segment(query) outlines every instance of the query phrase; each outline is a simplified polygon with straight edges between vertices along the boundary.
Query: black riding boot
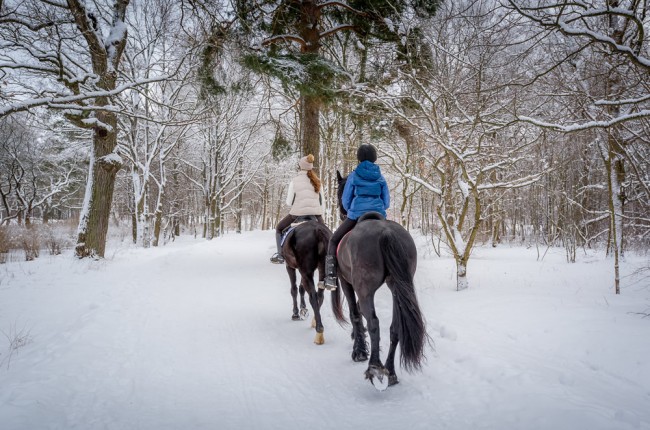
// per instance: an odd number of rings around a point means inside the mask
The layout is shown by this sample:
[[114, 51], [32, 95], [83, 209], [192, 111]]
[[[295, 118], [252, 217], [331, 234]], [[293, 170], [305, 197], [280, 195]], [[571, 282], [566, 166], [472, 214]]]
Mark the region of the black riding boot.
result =
[[333, 290], [337, 288], [337, 276], [336, 257], [332, 255], [327, 255], [325, 262], [325, 273], [324, 288], [329, 290]]
[[276, 232], [276, 244], [277, 252], [271, 257], [270, 261], [275, 264], [284, 264], [285, 262], [281, 252], [281, 242], [282, 236], [281, 234]]

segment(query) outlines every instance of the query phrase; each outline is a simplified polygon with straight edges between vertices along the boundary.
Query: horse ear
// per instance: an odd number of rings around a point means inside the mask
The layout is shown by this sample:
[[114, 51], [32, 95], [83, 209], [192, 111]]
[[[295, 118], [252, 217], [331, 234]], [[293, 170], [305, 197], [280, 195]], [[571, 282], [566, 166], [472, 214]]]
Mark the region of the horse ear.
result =
[[338, 181], [340, 182], [343, 178], [340, 172], [338, 171], [340, 170], [336, 170], [337, 178]]

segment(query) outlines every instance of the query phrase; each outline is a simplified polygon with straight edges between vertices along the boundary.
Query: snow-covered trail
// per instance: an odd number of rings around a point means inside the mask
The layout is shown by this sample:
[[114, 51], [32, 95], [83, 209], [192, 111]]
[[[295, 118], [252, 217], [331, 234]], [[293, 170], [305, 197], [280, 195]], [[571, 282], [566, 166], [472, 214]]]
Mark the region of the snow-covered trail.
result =
[[[0, 330], [22, 332], [30, 343], [12, 352], [0, 341], [0, 429], [284, 429], [294, 426], [313, 429], [349, 428], [470, 429], [617, 429], [650, 428], [650, 348], [647, 344], [650, 322], [630, 313], [650, 307], [648, 288], [615, 297], [607, 290], [609, 263], [588, 259], [576, 265], [565, 264], [560, 255], [538, 262], [527, 250], [508, 248], [479, 252], [470, 266], [470, 291], [453, 292], [453, 263], [448, 259], [429, 258], [423, 251], [416, 279], [420, 299], [435, 346], [422, 373], [408, 374], [398, 368], [401, 383], [380, 394], [362, 377], [367, 364], [351, 362], [349, 330], [334, 323], [327, 294], [323, 310], [326, 344], [315, 346], [309, 320], [292, 322], [288, 278], [283, 267], [267, 263], [273, 244], [272, 232], [252, 232], [207, 242], [185, 238], [158, 250], [125, 249], [100, 262], [80, 261], [64, 256], [43, 258], [35, 263], [12, 263], [0, 268]], [[376, 297], [385, 351], [391, 312], [390, 293], [383, 287]]]

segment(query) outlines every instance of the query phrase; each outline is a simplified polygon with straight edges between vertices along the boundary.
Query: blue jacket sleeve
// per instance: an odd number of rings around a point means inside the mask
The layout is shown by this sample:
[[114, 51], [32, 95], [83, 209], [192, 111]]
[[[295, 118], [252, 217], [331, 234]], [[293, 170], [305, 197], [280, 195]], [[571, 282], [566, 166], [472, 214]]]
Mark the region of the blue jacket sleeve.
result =
[[354, 171], [348, 177], [344, 189], [342, 197], [342, 203], [344, 210], [348, 211], [352, 203], [354, 196]]
[[387, 184], [385, 180], [382, 175], [381, 199], [382, 198], [384, 206], [384, 209], [389, 209], [390, 205], [390, 199], [389, 190]]

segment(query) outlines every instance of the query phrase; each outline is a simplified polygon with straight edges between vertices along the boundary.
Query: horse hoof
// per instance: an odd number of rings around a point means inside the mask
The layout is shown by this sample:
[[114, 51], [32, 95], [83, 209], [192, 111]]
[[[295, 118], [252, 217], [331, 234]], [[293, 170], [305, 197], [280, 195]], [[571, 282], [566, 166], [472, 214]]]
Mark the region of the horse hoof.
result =
[[389, 375], [388, 381], [388, 385], [391, 386], [395, 385], [399, 383], [399, 381], [396, 375]]
[[368, 360], [368, 356], [367, 352], [363, 351], [353, 351], [352, 354], [352, 360], [355, 362], [362, 362]]
[[302, 320], [306, 319], [306, 318], [309, 314], [309, 312], [307, 308], [301, 308], [300, 311], [300, 319]]
[[366, 370], [365, 375], [366, 379], [369, 379], [373, 386], [379, 391], [383, 391], [387, 389], [389, 385], [389, 373], [385, 368], [372, 365]]
[[292, 315], [291, 319], [294, 321], [300, 321], [301, 319], [299, 315], [295, 314], [293, 315]]
[[321, 345], [325, 343], [324, 337], [323, 333], [317, 333], [314, 339], [314, 343], [318, 345]]

